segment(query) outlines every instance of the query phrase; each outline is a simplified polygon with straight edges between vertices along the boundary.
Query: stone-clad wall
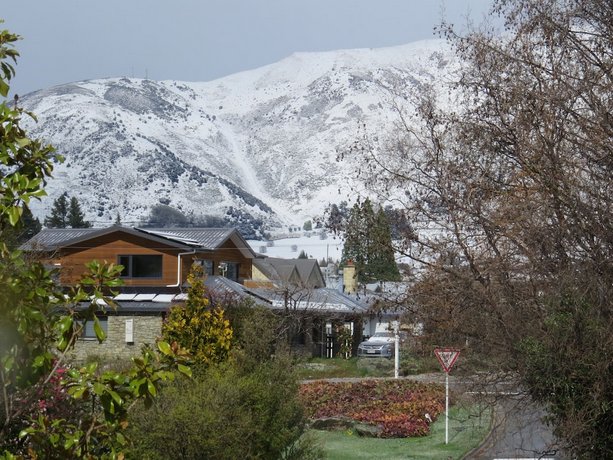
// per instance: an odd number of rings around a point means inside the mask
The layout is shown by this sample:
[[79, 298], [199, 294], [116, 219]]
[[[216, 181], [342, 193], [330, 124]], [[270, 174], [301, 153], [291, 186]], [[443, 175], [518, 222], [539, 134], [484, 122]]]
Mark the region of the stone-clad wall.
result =
[[[103, 360], [126, 360], [140, 353], [141, 347], [145, 344], [149, 344], [155, 347], [156, 340], [161, 336], [162, 318], [161, 314], [152, 316], [130, 315], [108, 315], [108, 323], [107, 338], [101, 345], [96, 339], [82, 339], [78, 340], [70, 354], [70, 358], [75, 361], [86, 361], [88, 356], [99, 358]], [[126, 320], [133, 319], [133, 343], [126, 343]]]

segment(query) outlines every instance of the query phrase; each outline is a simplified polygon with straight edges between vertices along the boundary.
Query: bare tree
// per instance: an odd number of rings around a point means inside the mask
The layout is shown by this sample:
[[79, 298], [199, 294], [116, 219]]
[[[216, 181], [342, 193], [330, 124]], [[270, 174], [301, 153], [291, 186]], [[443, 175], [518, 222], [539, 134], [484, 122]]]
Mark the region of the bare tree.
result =
[[447, 36], [462, 62], [459, 78], [449, 95], [421, 86], [419, 94], [405, 94], [413, 109], [398, 103], [399, 125], [382, 149], [365, 135], [353, 148], [364, 156], [365, 180], [383, 194], [401, 197], [412, 222], [422, 223], [400, 249], [422, 267], [421, 279], [413, 291], [412, 301], [419, 305], [428, 329], [441, 340], [486, 354], [495, 368], [514, 372], [533, 398], [547, 407], [555, 432], [578, 458], [613, 458], [613, 356], [612, 312], [613, 270], [613, 3], [609, 0], [495, 0], [492, 12], [504, 21], [505, 35], [484, 27], [461, 37], [445, 24], [440, 31]]

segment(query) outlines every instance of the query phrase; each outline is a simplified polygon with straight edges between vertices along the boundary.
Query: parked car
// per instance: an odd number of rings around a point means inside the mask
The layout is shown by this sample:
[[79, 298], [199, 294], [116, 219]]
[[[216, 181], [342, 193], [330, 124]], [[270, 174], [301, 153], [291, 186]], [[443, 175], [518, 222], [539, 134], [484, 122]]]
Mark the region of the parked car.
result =
[[377, 332], [365, 341], [361, 342], [358, 347], [358, 357], [383, 357], [390, 358], [394, 356], [395, 340], [395, 336], [393, 332]]

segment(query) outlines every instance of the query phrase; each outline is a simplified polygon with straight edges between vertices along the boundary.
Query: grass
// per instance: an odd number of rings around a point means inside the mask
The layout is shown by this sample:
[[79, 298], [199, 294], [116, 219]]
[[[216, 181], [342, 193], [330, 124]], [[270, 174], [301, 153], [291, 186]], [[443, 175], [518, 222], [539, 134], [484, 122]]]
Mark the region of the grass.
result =
[[436, 459], [459, 459], [476, 446], [484, 439], [489, 430], [491, 415], [489, 410], [482, 411], [477, 405], [469, 407], [455, 407], [450, 409], [449, 426], [449, 444], [445, 444], [445, 418], [443, 414], [431, 427], [431, 432], [428, 436], [416, 438], [384, 439], [360, 437], [351, 431], [326, 431], [312, 430], [311, 432], [323, 449], [326, 459], [335, 460], [376, 459], [413, 459], [417, 460]]
[[382, 361], [381, 366], [375, 368], [359, 367], [357, 358], [344, 359], [340, 358], [312, 358], [305, 362], [298, 364], [296, 368], [299, 379], [303, 380], [332, 378], [371, 377], [383, 377], [390, 376], [389, 366], [392, 366], [391, 371], [393, 376], [393, 362], [390, 364], [388, 359], [380, 358], [372, 358], [378, 361]]
[[[394, 360], [385, 358], [367, 358], [359, 359], [354, 357], [349, 359], [337, 358], [312, 358], [298, 364], [296, 368], [299, 378], [303, 380], [333, 378], [389, 377], [393, 377], [394, 373]], [[400, 367], [401, 375], [415, 374], [429, 372], [440, 372], [440, 367], [434, 356], [424, 358], [415, 356], [408, 354], [401, 355]]]

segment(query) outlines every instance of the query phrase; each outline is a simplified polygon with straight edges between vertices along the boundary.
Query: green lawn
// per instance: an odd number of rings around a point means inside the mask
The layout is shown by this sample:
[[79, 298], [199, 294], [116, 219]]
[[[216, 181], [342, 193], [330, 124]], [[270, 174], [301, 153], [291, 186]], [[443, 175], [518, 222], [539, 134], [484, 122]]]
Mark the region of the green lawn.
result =
[[430, 435], [425, 437], [397, 439], [381, 439], [361, 437], [349, 431], [337, 431], [331, 432], [315, 430], [311, 432], [321, 445], [328, 460], [377, 459], [437, 459], [459, 459], [483, 440], [490, 429], [491, 411], [480, 411], [478, 406], [474, 406], [469, 409], [463, 408], [451, 408], [449, 422], [449, 444], [445, 445], [445, 419], [444, 414], [432, 425]]
[[[354, 357], [349, 359], [335, 358], [330, 359], [324, 358], [312, 358], [302, 362], [297, 363], [296, 368], [300, 379], [306, 380], [313, 379], [357, 377], [394, 377], [394, 360], [385, 358], [369, 358], [359, 359]], [[416, 357], [409, 354], [404, 354], [401, 359], [400, 366], [401, 375], [406, 375], [430, 372], [440, 372], [440, 367], [434, 356], [425, 357]]]

